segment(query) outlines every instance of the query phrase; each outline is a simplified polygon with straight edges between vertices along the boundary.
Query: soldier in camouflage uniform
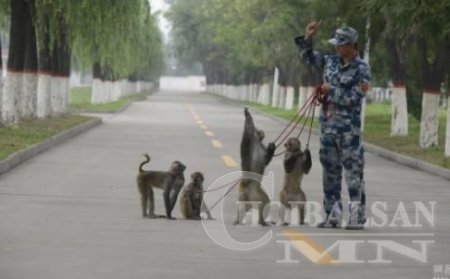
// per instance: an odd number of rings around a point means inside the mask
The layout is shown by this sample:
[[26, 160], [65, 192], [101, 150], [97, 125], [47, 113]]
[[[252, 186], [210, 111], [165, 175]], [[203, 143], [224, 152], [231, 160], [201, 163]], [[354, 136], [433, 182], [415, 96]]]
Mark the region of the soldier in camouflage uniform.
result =
[[350, 27], [343, 27], [336, 30], [335, 37], [328, 41], [335, 46], [336, 54], [332, 55], [323, 54], [313, 48], [312, 37], [319, 28], [320, 22], [311, 22], [306, 29], [305, 35], [295, 39], [301, 57], [307, 64], [317, 66], [323, 73], [323, 83], [321, 88], [327, 102], [326, 111], [322, 109], [320, 117], [320, 159], [323, 169], [324, 208], [326, 215], [325, 221], [317, 227], [339, 227], [342, 221], [343, 209], [341, 194], [342, 173], [344, 169], [350, 198], [349, 209], [349, 222], [345, 229], [362, 229], [365, 222], [365, 197], [363, 172], [364, 166], [364, 150], [362, 145], [361, 128], [361, 114], [363, 98], [368, 90], [370, 78], [370, 71], [368, 66], [358, 55], [356, 47], [358, 32]]

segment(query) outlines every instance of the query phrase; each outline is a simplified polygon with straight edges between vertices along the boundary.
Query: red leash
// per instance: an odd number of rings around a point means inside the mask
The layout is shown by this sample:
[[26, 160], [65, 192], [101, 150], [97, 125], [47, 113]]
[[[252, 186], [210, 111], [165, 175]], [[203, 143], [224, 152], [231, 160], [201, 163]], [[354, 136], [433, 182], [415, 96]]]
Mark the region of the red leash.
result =
[[[277, 149], [292, 133], [299, 124], [304, 117], [304, 121], [300, 131], [297, 135], [297, 138], [299, 138], [303, 132], [304, 129], [307, 124], [308, 119], [305, 115], [312, 115], [309, 130], [308, 140], [306, 146], [308, 147], [310, 142], [312, 127], [314, 119], [315, 113], [315, 107], [321, 105], [325, 113], [326, 113], [328, 109], [327, 94], [323, 93], [321, 86], [321, 84], [315, 88], [314, 93], [310, 96], [302, 107], [274, 141], [276, 143], [282, 136], [282, 140], [276, 146]], [[275, 154], [274, 157], [279, 156], [285, 153], [285, 151]], [[287, 134], [283, 135], [294, 122], [295, 123], [291, 128]]]

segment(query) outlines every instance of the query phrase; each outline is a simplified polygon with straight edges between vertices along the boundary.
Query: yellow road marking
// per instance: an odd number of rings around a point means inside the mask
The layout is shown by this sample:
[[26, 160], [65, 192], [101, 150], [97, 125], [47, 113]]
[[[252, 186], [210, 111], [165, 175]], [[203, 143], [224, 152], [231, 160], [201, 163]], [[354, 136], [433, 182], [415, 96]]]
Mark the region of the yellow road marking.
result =
[[198, 123], [196, 124], [202, 125], [203, 123], [203, 121], [199, 120], [195, 121]]
[[208, 126], [201, 124], [203, 125], [200, 125], [201, 128], [205, 130], [209, 129], [208, 128]]
[[238, 167], [237, 163], [235, 162], [231, 156], [226, 155], [222, 155], [221, 157], [222, 159], [228, 167]]
[[210, 131], [205, 131], [205, 135], [212, 137], [214, 136], [214, 133]]
[[213, 140], [211, 141], [213, 146], [216, 148], [221, 148], [223, 147], [222, 143], [218, 140]]
[[336, 259], [327, 253], [323, 247], [305, 234], [295, 230], [289, 229], [285, 229], [281, 232], [283, 232], [284, 236], [292, 242], [292, 246], [296, 248], [299, 252], [305, 256], [314, 263], [328, 265], [335, 264]]

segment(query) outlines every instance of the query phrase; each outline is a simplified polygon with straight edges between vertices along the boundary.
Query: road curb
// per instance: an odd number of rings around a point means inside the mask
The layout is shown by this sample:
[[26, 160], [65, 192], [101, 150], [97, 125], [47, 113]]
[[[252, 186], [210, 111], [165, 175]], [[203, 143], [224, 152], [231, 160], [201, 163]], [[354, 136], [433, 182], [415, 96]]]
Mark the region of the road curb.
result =
[[134, 102], [129, 102], [131, 103], [128, 103], [122, 107], [115, 111], [110, 112], [112, 113], [119, 113], [123, 112], [129, 108], [133, 103]]
[[[394, 152], [364, 141], [365, 150], [371, 153], [398, 163], [412, 168], [430, 173], [439, 176], [448, 180], [450, 180], [450, 170], [442, 167], [438, 166], [404, 155]], [[286, 125], [290, 122], [284, 119], [259, 110], [254, 108], [249, 108], [253, 111], [261, 115], [265, 116], [282, 124]], [[242, 107], [246, 107], [246, 106], [238, 102], [228, 99], [224, 97], [211, 94], [207, 94], [219, 98], [229, 103], [234, 105], [238, 105]], [[315, 128], [312, 129], [312, 134], [319, 136], [319, 130]]]
[[94, 119], [90, 121], [77, 126], [70, 129], [62, 132], [43, 142], [35, 144], [23, 150], [18, 151], [12, 154], [5, 159], [0, 161], [0, 175], [7, 172], [15, 167], [20, 164], [44, 151], [73, 137], [99, 125], [102, 123], [102, 119]]
[[129, 108], [132, 104], [134, 102], [131, 102], [126, 104], [120, 108], [116, 110], [98, 111], [93, 110], [73, 109], [69, 112], [71, 113], [76, 114], [88, 113], [107, 114], [111, 114], [120, 113], [124, 111]]

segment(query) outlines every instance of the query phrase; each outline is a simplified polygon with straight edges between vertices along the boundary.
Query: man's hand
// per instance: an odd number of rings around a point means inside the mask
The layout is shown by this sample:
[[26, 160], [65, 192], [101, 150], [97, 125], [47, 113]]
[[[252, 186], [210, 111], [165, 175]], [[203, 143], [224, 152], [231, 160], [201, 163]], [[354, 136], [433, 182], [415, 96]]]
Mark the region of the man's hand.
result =
[[363, 93], [365, 96], [368, 91], [369, 89], [369, 84], [364, 82], [361, 82], [359, 85], [360, 89]]
[[307, 39], [313, 36], [318, 30], [321, 23], [321, 21], [311, 21], [307, 26], [305, 30], [305, 39]]
[[327, 94], [329, 91], [331, 87], [332, 86], [328, 83], [323, 83], [321, 86], [322, 93]]

